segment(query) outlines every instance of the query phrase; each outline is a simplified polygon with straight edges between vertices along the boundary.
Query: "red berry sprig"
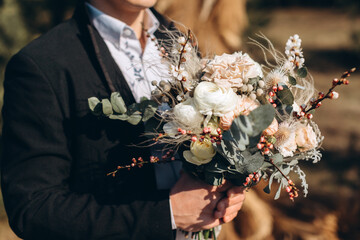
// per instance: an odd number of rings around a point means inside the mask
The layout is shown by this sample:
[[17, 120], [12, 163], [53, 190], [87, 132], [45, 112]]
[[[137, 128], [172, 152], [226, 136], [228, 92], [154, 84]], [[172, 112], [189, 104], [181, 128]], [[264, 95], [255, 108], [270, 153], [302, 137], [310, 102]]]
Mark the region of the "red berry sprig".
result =
[[299, 191], [295, 186], [295, 184], [291, 181], [293, 180], [288, 180], [288, 185], [286, 189], [287, 193], [288, 192], [290, 200], [294, 201], [295, 200], [293, 199], [298, 197], [298, 191]]
[[254, 184], [258, 183], [260, 180], [260, 173], [255, 172], [250, 174], [249, 174], [247, 178], [246, 176], [246, 180], [245, 183], [242, 184], [246, 187], [250, 187]]
[[268, 155], [272, 152], [271, 151], [274, 147], [273, 143], [268, 139], [264, 136], [261, 136], [259, 143], [257, 144], [257, 148], [260, 150], [262, 155]]
[[357, 68], [353, 68], [350, 70], [346, 71], [341, 75], [340, 79], [337, 78], [333, 79], [332, 83], [332, 87], [330, 88], [326, 94], [322, 92], [319, 92], [317, 99], [312, 99], [310, 102], [310, 106], [301, 107], [301, 111], [300, 113], [296, 113], [296, 117], [300, 119], [304, 117], [306, 117], [311, 120], [312, 116], [311, 111], [318, 108], [322, 105], [322, 101], [325, 99], [336, 99], [340, 96], [337, 92], [333, 91], [337, 86], [342, 85], [349, 85], [350, 81], [346, 78], [350, 77], [351, 73], [355, 72]]

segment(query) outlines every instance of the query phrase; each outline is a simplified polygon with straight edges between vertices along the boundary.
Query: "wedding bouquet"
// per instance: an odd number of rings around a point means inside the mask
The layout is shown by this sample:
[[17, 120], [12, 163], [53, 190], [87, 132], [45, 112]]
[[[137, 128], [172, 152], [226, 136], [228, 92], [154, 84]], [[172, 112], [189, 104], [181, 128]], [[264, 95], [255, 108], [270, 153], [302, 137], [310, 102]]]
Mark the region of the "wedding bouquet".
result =
[[[301, 40], [298, 35], [291, 36], [286, 44], [284, 54], [276, 50], [264, 36], [260, 36], [265, 45], [253, 39], [253, 43], [261, 48], [264, 54], [264, 65], [257, 63], [246, 53], [239, 52], [206, 58], [199, 57], [196, 41], [190, 31], [186, 34], [168, 32], [170, 40], [158, 44], [165, 64], [169, 65], [170, 79], [151, 82], [155, 89], [152, 93], [152, 100], [144, 99], [139, 103], [126, 107], [119, 93], [113, 93], [110, 100], [106, 99], [100, 100], [95, 97], [89, 98], [89, 107], [95, 115], [126, 121], [132, 124], [146, 123], [147, 129], [146, 135], [151, 135], [152, 145], [157, 144], [163, 147], [163, 157], [152, 157], [148, 160], [134, 158], [127, 166], [120, 166], [108, 175], [115, 175], [120, 169], [134, 167], [149, 163], [176, 160], [176, 155], [180, 155], [184, 162], [183, 166], [185, 170], [212, 185], [220, 185], [225, 178], [236, 184], [249, 188], [265, 178], [269, 182], [264, 191], [270, 193], [273, 181], [279, 182], [279, 187], [275, 195], [275, 199], [279, 198], [281, 190], [285, 188], [291, 200], [298, 196], [298, 189], [288, 175], [293, 171], [300, 177], [304, 196], [309, 192], [305, 176], [299, 165], [299, 160], [310, 160], [316, 164], [321, 158], [320, 148], [323, 138], [317, 125], [312, 119], [315, 109], [321, 106], [323, 99], [336, 99], [340, 95], [333, 90], [336, 86], [350, 83], [347, 79], [355, 69], [346, 72], [338, 79], [334, 79], [328, 93], [316, 93], [312, 77], [308, 74], [301, 46]], [[157, 119], [156, 125], [150, 124], [152, 116]]]

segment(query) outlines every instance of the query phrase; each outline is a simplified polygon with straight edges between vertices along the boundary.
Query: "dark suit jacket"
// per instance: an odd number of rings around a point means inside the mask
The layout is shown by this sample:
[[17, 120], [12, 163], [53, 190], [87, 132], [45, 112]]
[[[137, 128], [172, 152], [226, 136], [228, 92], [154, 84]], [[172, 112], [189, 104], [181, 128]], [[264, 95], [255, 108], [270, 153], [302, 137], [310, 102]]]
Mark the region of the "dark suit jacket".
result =
[[[142, 125], [133, 126], [125, 122], [96, 117], [90, 114], [87, 99], [93, 96], [100, 98], [109, 98], [112, 91], [120, 91], [128, 106], [135, 101], [132, 94], [118, 67], [112, 58], [102, 38], [90, 23], [84, 4], [80, 3], [75, 12], [73, 18], [61, 24], [28, 45], [12, 58], [7, 67], [4, 86], [5, 90], [3, 113], [4, 126], [3, 131], [2, 188], [5, 205], [12, 229], [22, 238], [39, 240], [68, 239], [172, 239], [168, 191], [157, 191], [152, 166], [129, 171], [123, 171], [114, 178], [105, 176], [107, 172], [114, 170], [117, 165], [129, 163], [133, 157], [148, 156], [148, 149], [129, 146], [144, 141], [140, 136], [144, 129]], [[162, 16], [154, 12], [164, 27], [171, 27]], [[165, 37], [159, 30], [156, 35], [159, 40]]]

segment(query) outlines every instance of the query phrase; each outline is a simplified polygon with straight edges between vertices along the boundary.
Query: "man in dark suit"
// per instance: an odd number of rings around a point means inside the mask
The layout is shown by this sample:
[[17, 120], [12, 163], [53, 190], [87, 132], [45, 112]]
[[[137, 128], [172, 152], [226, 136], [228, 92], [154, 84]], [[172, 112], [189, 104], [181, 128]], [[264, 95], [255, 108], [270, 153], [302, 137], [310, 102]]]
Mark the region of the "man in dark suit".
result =
[[[9, 217], [11, 227], [18, 236], [27, 239], [158, 239], [173, 239], [172, 223], [183, 229], [193, 231], [210, 228], [231, 220], [235, 217], [244, 199], [242, 189], [226, 184], [218, 188], [207, 185], [184, 174], [171, 190], [158, 190], [155, 183], [154, 171], [151, 165], [129, 171], [123, 171], [114, 178], [106, 177], [106, 173], [112, 170], [119, 164], [127, 164], [133, 158], [149, 156], [149, 150], [131, 147], [143, 141], [141, 134], [145, 131], [142, 125], [133, 126], [128, 123], [96, 117], [90, 114], [87, 99], [93, 96], [100, 98], [109, 98], [111, 92], [119, 91], [128, 106], [135, 101], [133, 93], [103, 39], [90, 20], [84, 1], [80, 1], [72, 18], [61, 24], [28, 45], [12, 58], [7, 67], [4, 86], [5, 90], [3, 113], [4, 124], [3, 133], [2, 187], [5, 206]], [[124, 22], [133, 29], [142, 47], [146, 39], [139, 29], [143, 11], [153, 5], [157, 0], [91, 0], [91, 4], [107, 14]], [[152, 10], [161, 25], [154, 34], [157, 39], [167, 38], [160, 28], [173, 28], [172, 24], [168, 22], [159, 14]]]

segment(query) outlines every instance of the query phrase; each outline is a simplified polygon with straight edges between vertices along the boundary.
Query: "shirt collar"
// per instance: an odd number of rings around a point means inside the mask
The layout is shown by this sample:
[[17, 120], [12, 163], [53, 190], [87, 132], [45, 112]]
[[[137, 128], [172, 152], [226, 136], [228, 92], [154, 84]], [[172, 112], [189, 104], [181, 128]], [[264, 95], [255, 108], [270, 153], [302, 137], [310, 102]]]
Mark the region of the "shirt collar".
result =
[[[90, 20], [104, 40], [110, 41], [116, 48], [120, 48], [120, 40], [123, 35], [129, 38], [135, 38], [135, 34], [130, 26], [120, 20], [119, 20], [104, 13], [87, 2], [86, 5], [89, 11]], [[145, 15], [146, 21], [145, 21], [147, 32], [152, 35], [158, 28], [160, 24], [158, 20], [150, 10], [151, 9], [146, 9]]]

